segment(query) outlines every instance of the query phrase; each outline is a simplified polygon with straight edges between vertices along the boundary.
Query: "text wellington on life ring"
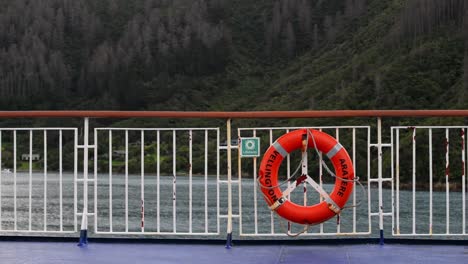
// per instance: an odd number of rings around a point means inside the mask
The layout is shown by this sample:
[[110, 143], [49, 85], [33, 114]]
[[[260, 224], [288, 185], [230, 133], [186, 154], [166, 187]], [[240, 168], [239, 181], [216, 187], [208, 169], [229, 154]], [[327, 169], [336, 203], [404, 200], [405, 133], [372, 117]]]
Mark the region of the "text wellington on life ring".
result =
[[[312, 225], [321, 223], [340, 213], [347, 201], [352, 191], [354, 183], [354, 170], [352, 161], [347, 152], [335, 138], [323, 132], [312, 129], [300, 129], [285, 134], [276, 140], [266, 151], [260, 165], [258, 182], [259, 180], [261, 190], [271, 210], [275, 211], [282, 217], [292, 222], [307, 225]], [[293, 182], [284, 192], [280, 189], [278, 181], [278, 172], [283, 159], [291, 152], [302, 148], [306, 152], [305, 147], [314, 148], [323, 153], [329, 158], [333, 165], [336, 177], [335, 184], [333, 191], [329, 194], [308, 175], [304, 173]], [[309, 206], [303, 206], [292, 202], [287, 199], [288, 195], [300, 184], [306, 182], [309, 184], [322, 196], [324, 200], [317, 204]]]

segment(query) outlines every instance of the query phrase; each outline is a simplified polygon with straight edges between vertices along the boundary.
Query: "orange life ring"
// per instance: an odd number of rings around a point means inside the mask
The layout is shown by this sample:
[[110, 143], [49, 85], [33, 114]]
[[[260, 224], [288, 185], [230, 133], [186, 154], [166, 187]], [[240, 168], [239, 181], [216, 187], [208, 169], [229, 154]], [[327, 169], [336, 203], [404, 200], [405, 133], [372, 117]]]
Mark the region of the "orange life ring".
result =
[[[265, 153], [261, 162], [259, 172], [259, 181], [261, 190], [265, 198], [271, 209], [275, 211], [282, 217], [292, 222], [311, 225], [322, 223], [339, 213], [346, 203], [353, 189], [354, 171], [353, 164], [347, 152], [336, 139], [325, 133], [317, 130], [309, 129], [300, 129], [285, 134], [276, 140], [268, 149]], [[305, 146], [306, 141], [308, 148], [313, 148], [315, 141], [317, 149], [328, 156], [332, 163], [334, 168], [336, 177], [334, 189], [329, 195], [322, 189], [320, 193], [325, 200], [312, 206], [303, 206], [292, 202], [287, 199], [278, 185], [278, 172], [283, 159], [291, 152]], [[302, 175], [295, 183], [299, 184], [305, 181], [315, 185], [314, 188], [320, 188], [308, 175]]]

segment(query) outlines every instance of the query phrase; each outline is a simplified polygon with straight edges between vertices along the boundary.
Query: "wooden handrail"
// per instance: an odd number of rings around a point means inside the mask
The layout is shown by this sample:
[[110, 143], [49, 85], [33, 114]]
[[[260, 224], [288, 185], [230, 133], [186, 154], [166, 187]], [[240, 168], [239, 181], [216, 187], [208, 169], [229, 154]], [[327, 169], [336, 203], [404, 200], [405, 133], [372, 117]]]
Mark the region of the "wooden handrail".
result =
[[241, 119], [260, 118], [325, 118], [360, 117], [468, 117], [468, 110], [334, 110], [300, 111], [244, 111], [240, 112], [202, 111], [88, 111], [82, 111], [0, 111], [0, 118], [82, 118], [86, 117], [93, 118], [216, 118], [220, 119], [237, 118]]

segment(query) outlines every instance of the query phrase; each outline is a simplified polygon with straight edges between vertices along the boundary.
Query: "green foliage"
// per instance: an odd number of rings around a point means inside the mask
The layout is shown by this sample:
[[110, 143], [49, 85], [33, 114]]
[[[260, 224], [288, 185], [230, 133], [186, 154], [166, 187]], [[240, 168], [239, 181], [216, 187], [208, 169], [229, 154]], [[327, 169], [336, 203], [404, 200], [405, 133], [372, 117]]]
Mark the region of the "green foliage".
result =
[[[453, 99], [461, 94], [463, 54], [462, 21], [464, 1], [456, 0], [444, 1], [396, 0], [310, 1], [299, 0], [281, 1], [268, 0], [202, 1], [124, 1], [120, 0], [92, 1], [63, 1], [49, 0], [4, 2], [0, 40], [0, 60], [4, 66], [0, 70], [0, 99], [3, 109], [120, 109], [197, 110], [327, 109], [406, 108], [442, 108], [447, 100], [459, 107], [466, 107], [465, 100]], [[24, 13], [28, 19], [19, 19]], [[444, 96], [437, 96], [444, 90]], [[380, 88], [376, 89], [377, 79]]]
[[[35, 1], [0, 1], [0, 103], [2, 110], [53, 109], [102, 109], [222, 111], [261, 110], [356, 109], [439, 109], [468, 107], [466, 75], [466, 28], [463, 24], [467, 6], [464, 0], [354, 0], [350, 1], [296, 0], [232, 0], [128, 1], [124, 0], [84, 1], [59, 0]], [[161, 171], [172, 173], [172, 154], [170, 146], [161, 144]], [[189, 164], [187, 151], [178, 153], [176, 171], [187, 172]], [[155, 144], [150, 144], [144, 158], [149, 170], [155, 166]], [[216, 125], [216, 121], [192, 120], [185, 122], [184, 126]], [[150, 120], [151, 124], [174, 126], [183, 125], [173, 120]], [[139, 158], [129, 158], [128, 167], [133, 171], [141, 170]], [[278, 125], [299, 125], [305, 122], [301, 120], [278, 121]], [[116, 160], [113, 165], [116, 171], [123, 171], [122, 160]], [[200, 163], [204, 156], [194, 152], [194, 164]], [[136, 125], [139, 121], [121, 121], [115, 125]], [[129, 151], [136, 157], [140, 149], [132, 146]], [[56, 168], [59, 164], [51, 159], [50, 168]], [[241, 121], [248, 125], [261, 125], [252, 121]], [[73, 153], [69, 145], [65, 155]], [[344, 120], [347, 125], [357, 121]], [[327, 121], [315, 120], [319, 125]], [[3, 163], [12, 163], [7, 157]], [[109, 166], [103, 163], [101, 171]], [[449, 121], [429, 120], [436, 123]]]

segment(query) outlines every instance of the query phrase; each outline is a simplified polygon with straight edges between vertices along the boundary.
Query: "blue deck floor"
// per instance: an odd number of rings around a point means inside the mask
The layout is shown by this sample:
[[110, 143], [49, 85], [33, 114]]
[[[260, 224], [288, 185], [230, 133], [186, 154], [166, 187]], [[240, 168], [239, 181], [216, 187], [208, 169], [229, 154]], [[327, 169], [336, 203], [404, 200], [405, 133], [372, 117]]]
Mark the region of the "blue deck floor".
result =
[[382, 246], [371, 244], [333, 245], [238, 245], [230, 249], [226, 249], [221, 245], [193, 244], [183, 241], [179, 244], [117, 243], [92, 243], [83, 248], [77, 247], [75, 242], [34, 242], [0, 241], [0, 264], [19, 263], [49, 264], [62, 263], [68, 264], [77, 263], [110, 263], [114, 264], [119, 263], [131, 264], [148, 263], [168, 264], [179, 263], [222, 264], [247, 264], [251, 263], [270, 264], [289, 263], [293, 264], [308, 263], [393, 263], [435, 263], [439, 264], [462, 263], [468, 263], [468, 245], [422, 245], [390, 244]]

